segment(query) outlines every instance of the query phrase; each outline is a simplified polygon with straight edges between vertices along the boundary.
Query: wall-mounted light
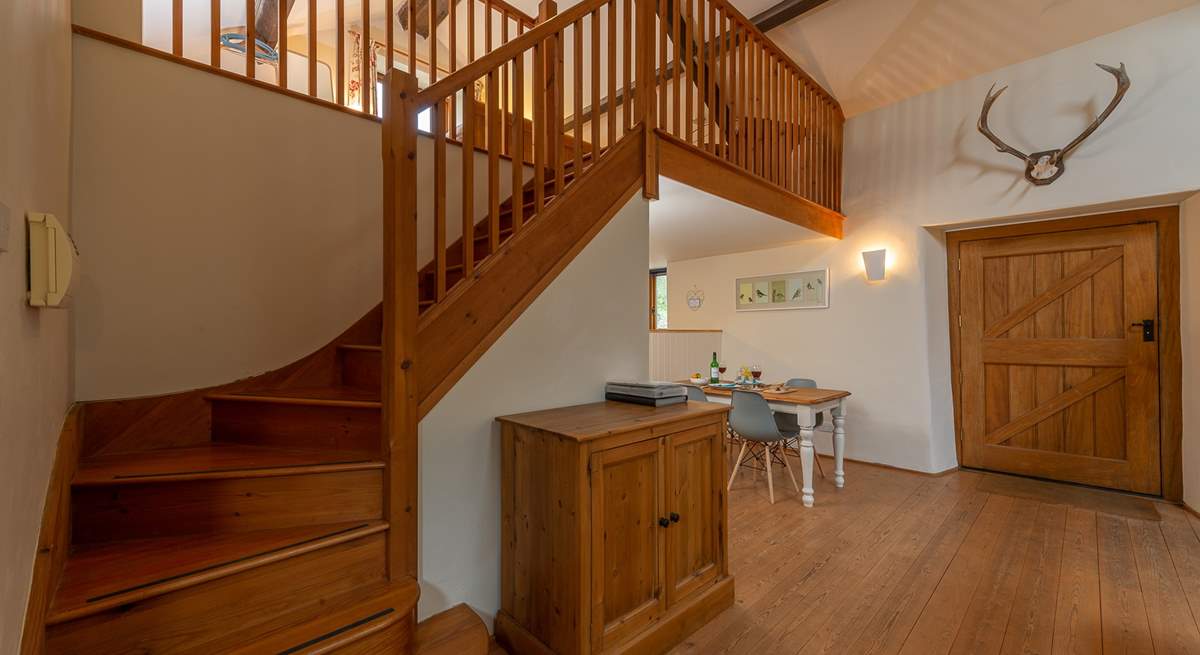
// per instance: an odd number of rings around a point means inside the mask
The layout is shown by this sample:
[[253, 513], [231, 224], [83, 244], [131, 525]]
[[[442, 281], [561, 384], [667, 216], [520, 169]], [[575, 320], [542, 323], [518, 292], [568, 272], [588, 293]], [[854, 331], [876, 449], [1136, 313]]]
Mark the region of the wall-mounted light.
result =
[[887, 249], [878, 249], [880, 250], [863, 251], [862, 256], [867, 280], [872, 282], [885, 280], [886, 274], [886, 261]]

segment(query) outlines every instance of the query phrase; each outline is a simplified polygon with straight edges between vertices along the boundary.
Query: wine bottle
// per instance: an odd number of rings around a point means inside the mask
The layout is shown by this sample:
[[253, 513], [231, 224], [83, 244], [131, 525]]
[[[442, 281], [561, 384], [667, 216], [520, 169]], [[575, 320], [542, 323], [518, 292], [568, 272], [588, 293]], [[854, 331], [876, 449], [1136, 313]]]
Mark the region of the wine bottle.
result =
[[716, 384], [720, 382], [719, 373], [719, 363], [717, 357], [717, 355], [714, 351], [710, 367], [710, 384]]

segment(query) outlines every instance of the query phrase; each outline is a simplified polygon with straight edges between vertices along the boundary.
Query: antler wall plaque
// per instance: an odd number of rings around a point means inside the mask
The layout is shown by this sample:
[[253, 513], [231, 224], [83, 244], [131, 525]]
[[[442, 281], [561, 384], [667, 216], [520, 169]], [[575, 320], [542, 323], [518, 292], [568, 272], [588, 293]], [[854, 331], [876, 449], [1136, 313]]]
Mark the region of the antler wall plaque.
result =
[[1064, 159], [1096, 130], [1107, 119], [1124, 97], [1130, 86], [1130, 81], [1123, 63], [1117, 68], [1101, 64], [1095, 64], [1101, 69], [1113, 75], [1117, 84], [1116, 93], [1104, 111], [1076, 138], [1063, 148], [1036, 152], [1028, 155], [1005, 143], [992, 132], [988, 125], [988, 114], [993, 104], [1008, 87], [1004, 86], [997, 90], [994, 85], [985, 99], [978, 124], [978, 130], [994, 144], [998, 151], [1010, 154], [1025, 162], [1026, 166], [1025, 177], [1030, 183], [1040, 186], [1051, 184], [1061, 176], [1065, 169]]

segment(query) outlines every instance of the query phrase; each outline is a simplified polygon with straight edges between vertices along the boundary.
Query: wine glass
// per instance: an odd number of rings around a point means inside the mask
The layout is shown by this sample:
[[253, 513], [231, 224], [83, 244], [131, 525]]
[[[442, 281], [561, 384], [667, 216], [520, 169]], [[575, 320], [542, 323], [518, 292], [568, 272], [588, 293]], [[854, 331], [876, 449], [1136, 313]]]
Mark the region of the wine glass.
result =
[[760, 378], [762, 374], [761, 368], [757, 365], [753, 365], [751, 368], [751, 374], [756, 384], [758, 383]]
[[726, 364], [722, 363], [720, 363], [718, 367], [718, 369], [720, 376], [722, 376], [726, 373], [727, 368]]

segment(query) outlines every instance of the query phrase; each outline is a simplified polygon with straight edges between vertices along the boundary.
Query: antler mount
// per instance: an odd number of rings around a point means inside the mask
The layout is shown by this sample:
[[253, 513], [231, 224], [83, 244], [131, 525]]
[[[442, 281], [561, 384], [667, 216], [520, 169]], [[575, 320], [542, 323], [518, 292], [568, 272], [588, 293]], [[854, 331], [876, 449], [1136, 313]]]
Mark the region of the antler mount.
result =
[[1025, 178], [1031, 183], [1038, 186], [1049, 185], [1059, 178], [1065, 170], [1065, 158], [1093, 133], [1094, 133], [1116, 108], [1130, 87], [1130, 81], [1123, 63], [1117, 68], [1101, 64], [1095, 64], [1101, 69], [1113, 75], [1117, 84], [1116, 93], [1104, 111], [1078, 136], [1065, 147], [1027, 154], [1007, 144], [993, 133], [988, 124], [988, 115], [993, 104], [1008, 87], [1001, 87], [998, 91], [994, 86], [990, 89], [984, 102], [978, 124], [978, 130], [994, 144], [999, 152], [1007, 153], [1026, 162]]

